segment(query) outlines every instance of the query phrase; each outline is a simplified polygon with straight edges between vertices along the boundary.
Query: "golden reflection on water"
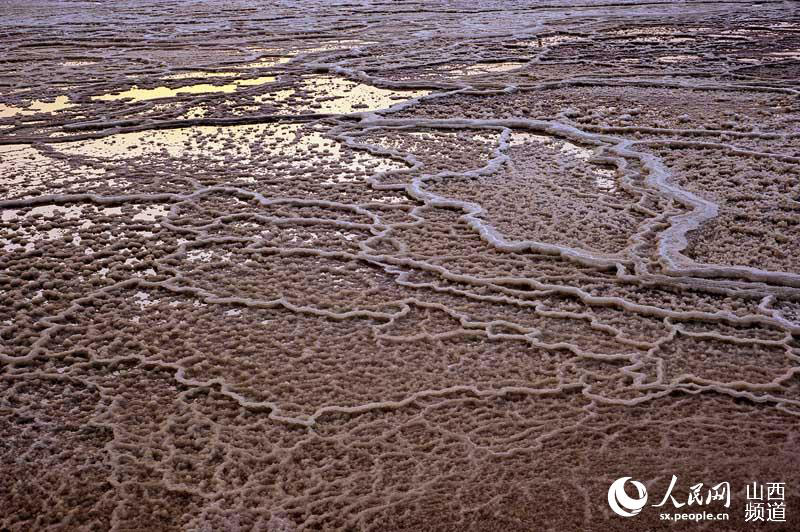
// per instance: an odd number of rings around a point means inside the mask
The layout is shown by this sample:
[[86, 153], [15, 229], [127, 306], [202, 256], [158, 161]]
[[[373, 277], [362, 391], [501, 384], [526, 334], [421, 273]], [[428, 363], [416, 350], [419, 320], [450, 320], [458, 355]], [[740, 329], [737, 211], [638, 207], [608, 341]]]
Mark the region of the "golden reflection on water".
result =
[[[346, 79], [329, 76], [315, 76], [304, 79], [297, 89], [291, 88], [255, 97], [255, 104], [282, 103], [298, 92], [310, 94], [315, 101], [312, 105], [302, 105], [298, 110], [329, 114], [346, 114], [356, 112], [374, 111], [390, 107], [401, 101], [430, 94], [428, 90], [400, 91], [380, 88]], [[233, 93], [242, 87], [252, 87], [274, 82], [276, 76], [264, 76], [255, 78], [233, 80], [229, 83], [218, 85], [207, 83], [196, 84], [173, 88], [162, 86], [151, 88], [141, 88], [135, 85], [124, 91], [93, 96], [93, 100], [106, 101], [127, 100], [134, 102], [173, 98], [185, 94]], [[35, 101], [26, 108], [0, 104], [0, 118], [41, 113], [52, 113], [75, 106], [65, 94], [57, 97], [53, 102]], [[236, 73], [192, 71], [170, 75], [164, 79], [182, 79], [195, 77], [231, 77]], [[205, 113], [192, 113], [191, 117], [198, 117]]]
[[256, 103], [283, 102], [298, 91], [309, 93], [318, 100], [313, 107], [313, 112], [328, 114], [344, 114], [356, 112], [368, 112], [387, 108], [401, 101], [426, 95], [431, 92], [426, 90], [410, 91], [398, 91], [380, 88], [346, 79], [327, 76], [317, 76], [304, 79], [297, 91], [293, 89], [288, 89], [269, 94], [256, 97]]
[[93, 100], [111, 101], [115, 100], [128, 99], [134, 102], [174, 97], [184, 94], [221, 93], [230, 93], [235, 92], [240, 86], [254, 86], [269, 83], [276, 80], [274, 76], [266, 76], [257, 78], [237, 80], [225, 85], [201, 84], [189, 85], [172, 89], [165, 86], [161, 86], [150, 89], [145, 89], [134, 86], [127, 90], [119, 93], [111, 93], [93, 97]]
[[[333, 162], [338, 162], [348, 169], [356, 171], [384, 171], [404, 168], [403, 164], [393, 160], [376, 157], [364, 152], [357, 152], [346, 157], [339, 143], [313, 130], [304, 130], [300, 124], [262, 124], [219, 127], [203, 126], [116, 134], [108, 137], [57, 144], [55, 149], [65, 154], [115, 160], [163, 155], [174, 158], [203, 159], [223, 164], [232, 159], [244, 164], [249, 164], [255, 159], [274, 156], [291, 161], [291, 166], [297, 168], [320, 168]], [[253, 173], [259, 173], [265, 169], [256, 166]]]
[[33, 101], [27, 108], [23, 108], [4, 104], [0, 104], [0, 118], [5, 118], [20, 115], [32, 115], [40, 113], [52, 113], [76, 106], [69, 103], [69, 96], [62, 95], [55, 98], [54, 102], [49, 102], [38, 100]]

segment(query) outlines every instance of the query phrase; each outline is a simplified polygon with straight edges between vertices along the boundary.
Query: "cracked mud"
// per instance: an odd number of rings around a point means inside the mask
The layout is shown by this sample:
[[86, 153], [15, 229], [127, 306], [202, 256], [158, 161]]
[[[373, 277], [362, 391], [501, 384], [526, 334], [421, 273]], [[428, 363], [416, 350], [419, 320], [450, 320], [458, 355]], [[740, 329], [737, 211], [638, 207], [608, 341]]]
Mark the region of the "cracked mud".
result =
[[786, 481], [787, 521], [768, 530], [800, 530], [800, 13], [792, 2], [581, 3], [441, 2], [270, 6], [239, 2], [3, 2], [0, 6], [0, 420], [0, 528], [4, 530], [598, 530], [676, 530], [653, 510], [626, 521], [606, 505], [607, 486], [622, 475], [641, 479], [656, 497], [677, 474], [683, 501], [690, 482], [732, 483], [731, 521], [690, 523], [695, 530], [746, 530], [742, 504], [746, 482]]

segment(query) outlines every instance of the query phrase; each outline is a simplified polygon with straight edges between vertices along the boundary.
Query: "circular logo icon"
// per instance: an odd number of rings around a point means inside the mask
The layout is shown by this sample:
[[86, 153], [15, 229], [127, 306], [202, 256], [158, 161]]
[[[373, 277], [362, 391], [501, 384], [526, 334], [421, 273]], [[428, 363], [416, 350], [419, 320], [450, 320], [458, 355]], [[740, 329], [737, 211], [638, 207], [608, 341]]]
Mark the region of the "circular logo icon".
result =
[[629, 497], [626, 493], [624, 488], [625, 484], [632, 477], [621, 477], [612, 483], [608, 491], [608, 502], [611, 509], [617, 514], [624, 517], [631, 517], [637, 515], [645, 505], [647, 500], [647, 492], [645, 486], [641, 483], [631, 479], [631, 484], [635, 487], [638, 493], [638, 498]]

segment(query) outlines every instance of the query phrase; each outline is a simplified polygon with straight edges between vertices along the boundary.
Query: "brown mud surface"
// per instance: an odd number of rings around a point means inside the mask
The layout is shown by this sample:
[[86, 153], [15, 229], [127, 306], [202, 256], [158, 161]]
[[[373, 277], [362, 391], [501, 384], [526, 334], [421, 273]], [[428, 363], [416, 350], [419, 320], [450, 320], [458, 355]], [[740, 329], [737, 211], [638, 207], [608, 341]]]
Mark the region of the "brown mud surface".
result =
[[[450, 2], [318, 3], [19, 1], [0, 4], [0, 530], [298, 531], [305, 530], [457, 531], [800, 530], [800, 11], [796, 2]], [[747, 483], [785, 482], [785, 522], [746, 522]], [[651, 497], [639, 516], [621, 518], [608, 507], [608, 486], [622, 476], [641, 481]], [[685, 504], [691, 485], [730, 482], [730, 503], [655, 508], [676, 475], [675, 499]], [[662, 512], [729, 512], [729, 520], [677, 523], [659, 518]]]

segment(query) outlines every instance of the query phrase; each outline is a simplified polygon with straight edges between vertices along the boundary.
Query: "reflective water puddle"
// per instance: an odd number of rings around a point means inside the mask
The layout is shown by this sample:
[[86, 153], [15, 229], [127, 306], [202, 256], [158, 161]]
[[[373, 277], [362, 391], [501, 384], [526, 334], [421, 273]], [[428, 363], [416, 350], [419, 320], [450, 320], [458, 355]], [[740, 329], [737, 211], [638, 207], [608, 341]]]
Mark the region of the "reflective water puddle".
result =
[[[370, 173], [405, 168], [404, 164], [394, 160], [377, 157], [361, 151], [345, 154], [341, 144], [314, 130], [301, 130], [302, 126], [298, 124], [265, 124], [222, 127], [204, 126], [117, 134], [103, 138], [59, 144], [54, 148], [63, 153], [112, 160], [122, 160], [141, 157], [164, 156], [175, 158], [204, 159], [216, 163], [225, 163], [230, 160], [236, 160], [238, 164], [253, 164], [253, 174], [259, 174], [271, 169], [257, 163], [269, 158], [279, 157], [286, 162], [274, 167], [279, 170], [284, 166], [294, 168], [318, 168], [325, 171], [326, 166], [334, 163], [349, 170]], [[326, 184], [354, 181], [362, 178], [335, 176], [323, 182]], [[243, 182], [255, 182], [254, 178]]]
[[[513, 147], [517, 147], [533, 143], [541, 144], [557, 150], [563, 155], [582, 161], [589, 161], [594, 154], [593, 150], [565, 140], [559, 139], [545, 135], [540, 135], [528, 133], [514, 133], [509, 144]], [[594, 181], [594, 185], [603, 192], [613, 192], [617, 190], [616, 170], [607, 168], [600, 168], [595, 165], [591, 165]]]
[[28, 107], [24, 108], [8, 105], [0, 104], [0, 118], [5, 118], [20, 115], [24, 116], [29, 115], [33, 115], [41, 113], [54, 113], [75, 106], [75, 104], [69, 103], [69, 97], [63, 95], [57, 97], [51, 102], [36, 100], [31, 103]]
[[170, 88], [165, 86], [161, 86], [150, 89], [141, 88], [134, 86], [127, 90], [119, 93], [112, 93], [92, 97], [93, 100], [111, 101], [127, 99], [134, 102], [166, 98], [171, 98], [185, 94], [222, 93], [231, 93], [236, 91], [239, 87], [254, 86], [265, 84], [275, 81], [275, 76], [266, 76], [257, 78], [237, 80], [224, 85], [202, 84], [189, 85], [176, 88]]
[[347, 79], [325, 76], [304, 79], [297, 91], [293, 89], [288, 89], [271, 94], [256, 97], [256, 103], [283, 102], [293, 95], [301, 91], [309, 94], [316, 100], [314, 104], [295, 107], [294, 110], [309, 110], [316, 113], [331, 114], [346, 114], [356, 112], [371, 112], [390, 107], [402, 101], [426, 95], [432, 92], [426, 90], [398, 91], [380, 88], [352, 81]]

